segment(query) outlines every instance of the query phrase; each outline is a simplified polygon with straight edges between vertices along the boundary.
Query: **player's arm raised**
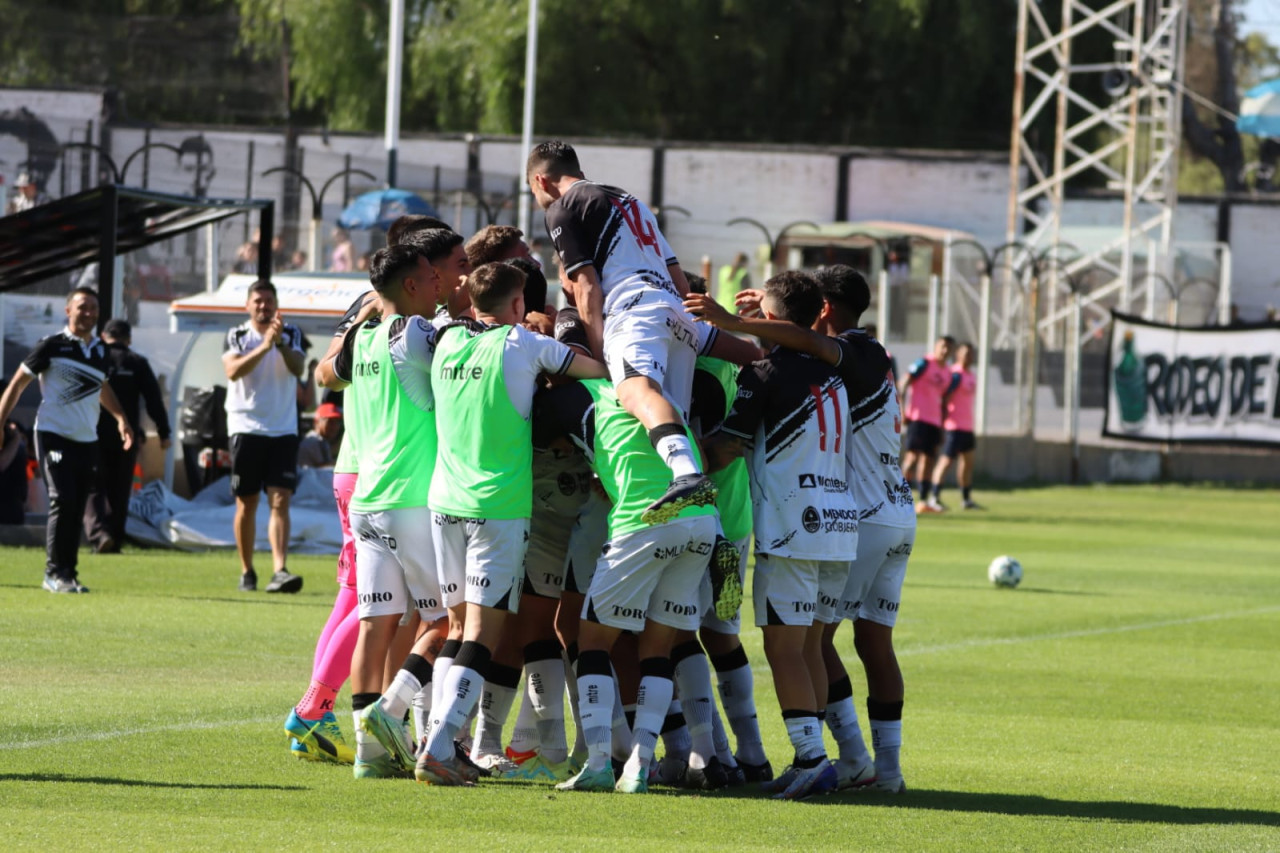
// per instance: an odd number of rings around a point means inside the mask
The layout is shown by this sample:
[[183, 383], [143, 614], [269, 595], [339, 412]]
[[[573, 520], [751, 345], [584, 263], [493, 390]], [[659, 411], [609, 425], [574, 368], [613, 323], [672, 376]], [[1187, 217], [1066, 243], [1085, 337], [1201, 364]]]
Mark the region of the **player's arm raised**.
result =
[[842, 357], [840, 347], [826, 336], [787, 321], [748, 317], [731, 314], [708, 295], [692, 293], [683, 300], [686, 310], [719, 328], [726, 331], [753, 335], [793, 350], [811, 355], [833, 365], [838, 365]]

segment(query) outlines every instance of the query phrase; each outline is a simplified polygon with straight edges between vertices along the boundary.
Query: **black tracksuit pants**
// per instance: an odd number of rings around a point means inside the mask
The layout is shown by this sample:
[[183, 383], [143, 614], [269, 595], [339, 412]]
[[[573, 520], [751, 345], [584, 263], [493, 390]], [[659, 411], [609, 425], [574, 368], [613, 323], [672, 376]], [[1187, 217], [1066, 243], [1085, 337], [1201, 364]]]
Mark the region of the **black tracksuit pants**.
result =
[[96, 442], [75, 442], [52, 432], [36, 431], [37, 453], [49, 500], [49, 509], [46, 533], [47, 573], [70, 579], [75, 577], [82, 526], [86, 503], [96, 481], [99, 454]]

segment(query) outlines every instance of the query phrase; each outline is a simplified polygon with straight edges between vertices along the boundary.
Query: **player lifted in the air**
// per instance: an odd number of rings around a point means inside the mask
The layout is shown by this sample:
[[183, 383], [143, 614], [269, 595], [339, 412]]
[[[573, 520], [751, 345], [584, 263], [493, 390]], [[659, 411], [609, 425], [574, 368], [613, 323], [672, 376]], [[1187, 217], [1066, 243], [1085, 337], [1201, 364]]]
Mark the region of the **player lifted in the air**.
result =
[[707, 350], [715, 329], [695, 322], [680, 304], [689, 287], [675, 255], [646, 206], [626, 190], [586, 180], [573, 147], [561, 141], [547, 141], [535, 147], [527, 160], [527, 177], [534, 197], [546, 213], [546, 227], [576, 292], [578, 308], [594, 354], [605, 361], [622, 407], [643, 424], [655, 449], [669, 468], [673, 478], [665, 493], [645, 509], [644, 522], [650, 524], [673, 518], [686, 507], [711, 505], [715, 498], [715, 486], [704, 474], [685, 428], [696, 357]]

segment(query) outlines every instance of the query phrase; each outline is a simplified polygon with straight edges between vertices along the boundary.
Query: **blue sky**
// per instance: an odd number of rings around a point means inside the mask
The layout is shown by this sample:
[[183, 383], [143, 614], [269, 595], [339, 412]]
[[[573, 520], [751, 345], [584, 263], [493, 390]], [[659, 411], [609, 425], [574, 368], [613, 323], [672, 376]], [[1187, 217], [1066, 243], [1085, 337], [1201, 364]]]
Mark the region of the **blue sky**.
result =
[[1253, 31], [1259, 31], [1265, 34], [1273, 44], [1280, 44], [1280, 0], [1244, 0], [1240, 7], [1245, 19], [1240, 29], [1241, 36]]

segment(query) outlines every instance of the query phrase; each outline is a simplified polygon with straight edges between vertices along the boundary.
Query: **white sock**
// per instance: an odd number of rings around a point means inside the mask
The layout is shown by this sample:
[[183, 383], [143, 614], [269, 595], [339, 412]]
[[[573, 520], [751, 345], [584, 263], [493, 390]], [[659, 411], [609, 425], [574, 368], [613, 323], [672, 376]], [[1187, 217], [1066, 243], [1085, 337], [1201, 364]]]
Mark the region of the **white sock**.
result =
[[689, 765], [694, 768], [703, 768], [716, 753], [713, 737], [713, 723], [714, 703], [712, 696], [710, 669], [706, 656], [700, 651], [682, 659], [675, 667], [675, 682], [677, 686], [684, 717], [687, 723], [691, 742]]
[[502, 754], [502, 736], [503, 726], [515, 701], [517, 688], [486, 682], [479, 705], [478, 723], [475, 732], [475, 741], [472, 752], [473, 757], [485, 754]]
[[875, 755], [875, 763], [877, 778], [886, 779], [902, 775], [900, 764], [900, 751], [902, 740], [901, 720], [883, 721], [872, 719], [870, 725]]
[[615, 709], [613, 721], [611, 754], [614, 759], [622, 763], [629, 759], [633, 745], [633, 726], [631, 720], [634, 720], [636, 708], [634, 704], [622, 705], [619, 697], [615, 702]]
[[454, 660], [452, 656], [446, 657], [442, 655], [437, 657], [433, 665], [432, 688], [432, 707], [443, 707], [443, 698], [445, 680]]
[[701, 469], [689, 438], [686, 434], [664, 436], [656, 442], [656, 449], [666, 465], [670, 468], [674, 477], [689, 475], [696, 475], [702, 473]]
[[414, 724], [418, 742], [423, 742], [427, 735], [432, 703], [432, 685], [428, 683], [419, 690], [414, 696], [411, 703]]
[[385, 714], [395, 720], [401, 720], [409, 708], [415, 694], [421, 689], [422, 685], [414, 674], [405, 669], [400, 669], [397, 673], [388, 689], [379, 698], [378, 703]]
[[654, 675], [646, 675], [641, 678], [638, 690], [631, 752], [624, 769], [624, 774], [634, 779], [643, 773], [647, 773], [675, 686], [670, 678]]
[[870, 758], [859, 724], [854, 704], [851, 696], [826, 705], [825, 722], [837, 743], [840, 758], [859, 764], [868, 762]]
[[540, 753], [547, 762], [560, 763], [568, 758], [564, 713], [564, 696], [566, 684], [565, 667], [561, 658], [557, 657], [525, 663], [529, 676], [529, 687], [527, 695], [536, 716], [536, 727]]
[[466, 666], [450, 666], [442, 691], [447, 701], [439, 705], [433, 704], [433, 712], [430, 727], [431, 731], [428, 748], [432, 756], [439, 760], [450, 760], [455, 754], [453, 741], [465, 723], [470, 713], [474, 710], [484, 686], [484, 680], [478, 672]]
[[761, 738], [754, 696], [753, 675], [749, 664], [730, 670], [717, 672], [717, 681], [722, 704], [730, 727], [734, 734], [737, 746], [736, 755], [739, 760], [754, 765], [765, 764], [766, 758]]
[[566, 672], [574, 676], [566, 679], [566, 694], [575, 730], [574, 744], [572, 750], [573, 755], [581, 757], [586, 756], [588, 752], [584, 731], [580, 715], [579, 694], [579, 685], [573, 668], [565, 657]]
[[825, 749], [822, 738], [822, 729], [815, 712], [814, 716], [804, 716], [785, 718], [784, 722], [797, 759], [805, 761], [825, 755]]
[[684, 718], [683, 706], [679, 698], [674, 698], [667, 709], [667, 718], [678, 717], [680, 721], [679, 725], [669, 729], [661, 734], [666, 757], [675, 758], [687, 763], [692, 745], [688, 725]]
[[720, 712], [713, 701], [711, 709], [712, 723], [712, 735], [716, 755], [726, 768], [732, 768], [737, 766], [737, 762], [734, 756]]
[[509, 747], [514, 752], [527, 752], [534, 751], [538, 745], [537, 719], [529, 693], [527, 678], [522, 679], [521, 699], [518, 710]]
[[356, 739], [356, 756], [363, 761], [370, 761], [388, 755], [387, 751], [372, 735], [365, 732], [361, 726], [361, 711], [353, 711], [354, 728]]
[[588, 753], [588, 765], [595, 771], [609, 766], [616, 690], [612, 676], [590, 674], [577, 677], [577, 684], [581, 722]]

